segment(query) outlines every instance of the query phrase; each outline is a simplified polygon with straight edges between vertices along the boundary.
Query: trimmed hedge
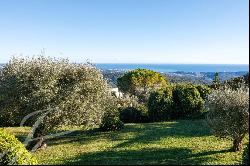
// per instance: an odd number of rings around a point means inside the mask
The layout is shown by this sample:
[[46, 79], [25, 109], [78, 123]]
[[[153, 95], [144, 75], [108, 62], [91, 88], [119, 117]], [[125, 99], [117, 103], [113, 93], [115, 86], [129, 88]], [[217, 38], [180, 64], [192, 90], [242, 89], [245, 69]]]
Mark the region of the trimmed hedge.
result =
[[26, 150], [25, 146], [12, 135], [8, 133], [2, 129], [0, 129], [0, 165], [34, 165], [38, 164], [37, 160]]

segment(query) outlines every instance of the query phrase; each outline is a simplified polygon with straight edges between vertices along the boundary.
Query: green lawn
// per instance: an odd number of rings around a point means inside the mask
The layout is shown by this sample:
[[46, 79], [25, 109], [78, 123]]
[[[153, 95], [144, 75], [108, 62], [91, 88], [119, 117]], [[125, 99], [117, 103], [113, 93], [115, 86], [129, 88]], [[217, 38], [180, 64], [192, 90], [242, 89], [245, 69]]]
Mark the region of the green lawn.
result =
[[[205, 122], [201, 120], [178, 120], [180, 121], [142, 124], [127, 124], [122, 131], [110, 132], [100, 132], [96, 130], [84, 131], [77, 131], [68, 135], [63, 136], [59, 138], [47, 140], [48, 148], [45, 150], [39, 150], [34, 154], [38, 159], [40, 164], [124, 164], [172, 164], [224, 164], [240, 164], [242, 157], [242, 152], [231, 152], [230, 149], [232, 142], [227, 140], [222, 140], [212, 136]], [[16, 135], [20, 140], [24, 140], [24, 135], [28, 133], [29, 128], [5, 128]], [[244, 141], [245, 144], [249, 141], [248, 136]]]

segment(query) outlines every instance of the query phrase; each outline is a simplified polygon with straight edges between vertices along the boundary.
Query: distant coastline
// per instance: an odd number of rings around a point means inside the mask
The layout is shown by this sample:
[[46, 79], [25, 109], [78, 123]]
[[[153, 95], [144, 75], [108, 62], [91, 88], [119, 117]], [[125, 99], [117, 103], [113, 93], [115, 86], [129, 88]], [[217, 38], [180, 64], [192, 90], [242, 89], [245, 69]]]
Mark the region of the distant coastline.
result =
[[[219, 72], [249, 72], [249, 64], [145, 64], [125, 63], [94, 63], [94, 66], [101, 70], [108, 70], [121, 71], [125, 71], [132, 70], [138, 68], [144, 68], [149, 69], [163, 73], [179, 72], [183, 72], [187, 73], [192, 72]], [[0, 69], [5, 64], [1, 63], [0, 63]]]
[[248, 72], [249, 70], [249, 64], [134, 64], [130, 63], [132, 64], [106, 63], [96, 63], [95, 66], [100, 69], [103, 70], [116, 70], [121, 71], [132, 70], [138, 68], [144, 68], [154, 70], [156, 71], [165, 73], [170, 72]]

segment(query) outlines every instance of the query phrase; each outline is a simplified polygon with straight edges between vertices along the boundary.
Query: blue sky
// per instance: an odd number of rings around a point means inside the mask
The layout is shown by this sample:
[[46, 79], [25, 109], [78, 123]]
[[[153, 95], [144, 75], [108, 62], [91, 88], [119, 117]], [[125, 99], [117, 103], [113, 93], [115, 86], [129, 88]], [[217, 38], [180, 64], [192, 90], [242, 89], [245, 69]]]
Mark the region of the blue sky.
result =
[[85, 62], [87, 58], [94, 63], [204, 63], [211, 64], [215, 63], [220, 64], [248, 64], [249, 46], [249, 4], [248, 0], [0, 0], [0, 63], [4, 63], [8, 61], [11, 56], [31, 56], [40, 53], [43, 48], [47, 56], [68, 58], [73, 62]]

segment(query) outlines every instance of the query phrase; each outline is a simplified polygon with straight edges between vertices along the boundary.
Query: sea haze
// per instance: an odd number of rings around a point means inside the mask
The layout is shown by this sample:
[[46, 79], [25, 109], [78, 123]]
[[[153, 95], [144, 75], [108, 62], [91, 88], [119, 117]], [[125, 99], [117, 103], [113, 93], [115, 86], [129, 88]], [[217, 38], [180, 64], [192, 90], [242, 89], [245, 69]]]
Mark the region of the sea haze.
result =
[[249, 64], [124, 64], [106, 63], [100, 64], [102, 63], [98, 63], [94, 65], [101, 70], [117, 70], [121, 71], [132, 70], [138, 68], [143, 68], [165, 73], [168, 72], [243, 72], [241, 71], [248, 72], [249, 70]]

